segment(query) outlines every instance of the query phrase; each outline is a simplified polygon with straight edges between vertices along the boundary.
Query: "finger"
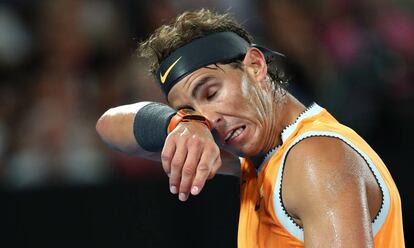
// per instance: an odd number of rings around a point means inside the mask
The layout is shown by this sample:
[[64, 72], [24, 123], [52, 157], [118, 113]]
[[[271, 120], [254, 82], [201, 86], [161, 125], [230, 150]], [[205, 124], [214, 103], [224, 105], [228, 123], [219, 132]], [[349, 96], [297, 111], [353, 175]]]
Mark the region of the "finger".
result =
[[217, 163], [217, 159], [220, 158], [218, 149], [219, 148], [215, 147], [214, 148], [206, 149], [204, 153], [202, 155], [198, 164], [196, 174], [194, 178], [191, 190], [191, 195], [196, 195], [200, 193], [205, 184], [205, 182], [210, 174], [214, 164]]
[[171, 168], [171, 162], [173, 158], [176, 148], [176, 144], [172, 138], [167, 138], [164, 145], [163, 149], [161, 153], [161, 158], [162, 166], [165, 172], [168, 176], [170, 176]]
[[199, 145], [195, 145], [193, 144], [189, 146], [186, 160], [182, 169], [182, 174], [180, 187], [179, 192], [180, 192], [179, 199], [182, 201], [186, 201], [187, 199], [192, 185], [193, 179], [196, 173], [197, 167], [199, 163], [202, 150]]
[[214, 178], [214, 177], [217, 173], [217, 172], [222, 165], [222, 161], [220, 156], [218, 156], [218, 157], [214, 163], [212, 169], [211, 168], [210, 173], [208, 177], [209, 180], [213, 178]]
[[181, 173], [183, 165], [186, 159], [187, 153], [187, 149], [186, 145], [181, 143], [182, 144], [176, 144], [176, 147], [175, 152], [171, 161], [170, 172], [169, 183], [170, 181], [170, 190], [172, 194], [177, 194], [178, 192], [178, 188], [180, 184], [181, 178]]

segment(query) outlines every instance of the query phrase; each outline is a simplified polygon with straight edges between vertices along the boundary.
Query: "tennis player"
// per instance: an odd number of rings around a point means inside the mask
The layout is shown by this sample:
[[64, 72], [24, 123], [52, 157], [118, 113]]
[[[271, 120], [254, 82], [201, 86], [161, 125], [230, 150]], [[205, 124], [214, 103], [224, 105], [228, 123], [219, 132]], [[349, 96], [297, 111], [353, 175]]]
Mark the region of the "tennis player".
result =
[[[278, 63], [284, 56], [252, 43], [252, 38], [237, 22], [227, 15], [216, 14], [208, 10], [181, 13], [173, 23], [158, 28], [147, 40], [140, 44], [139, 54], [149, 60], [151, 74], [156, 78], [170, 105], [152, 102], [141, 102], [109, 109], [97, 122], [97, 131], [109, 146], [121, 151], [150, 159], [161, 160], [164, 170], [169, 177], [171, 193], [178, 194], [180, 201], [186, 201], [190, 195], [199, 195], [207, 179], [218, 173], [240, 173], [241, 199], [238, 239], [238, 246], [243, 248], [266, 247], [404, 247], [401, 206], [398, 190], [389, 172], [381, 159], [365, 141], [351, 129], [341, 124], [325, 109], [315, 103], [306, 107], [284, 88], [286, 82]], [[221, 150], [229, 151], [235, 158], [221, 156]]]

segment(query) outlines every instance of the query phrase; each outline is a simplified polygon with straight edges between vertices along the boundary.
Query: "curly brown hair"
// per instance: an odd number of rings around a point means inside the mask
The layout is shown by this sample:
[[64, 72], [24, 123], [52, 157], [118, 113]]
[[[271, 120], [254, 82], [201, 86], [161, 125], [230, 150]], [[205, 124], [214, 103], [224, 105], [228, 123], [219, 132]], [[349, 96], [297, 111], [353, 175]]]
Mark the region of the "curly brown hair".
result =
[[[189, 43], [194, 40], [208, 35], [213, 33], [222, 32], [234, 32], [251, 44], [254, 41], [252, 37], [229, 13], [223, 14], [216, 13], [206, 9], [202, 9], [195, 11], [187, 11], [178, 16], [172, 23], [160, 27], [153, 32], [148, 39], [140, 43], [137, 51], [139, 56], [148, 59], [149, 63], [149, 72], [155, 77], [156, 72], [161, 62], [177, 49]], [[286, 83], [285, 75], [281, 69], [271, 63], [268, 66], [268, 73], [273, 82], [278, 86], [284, 86]], [[223, 61], [222, 65], [226, 63], [232, 65], [236, 68], [242, 69], [241, 60], [234, 61]]]

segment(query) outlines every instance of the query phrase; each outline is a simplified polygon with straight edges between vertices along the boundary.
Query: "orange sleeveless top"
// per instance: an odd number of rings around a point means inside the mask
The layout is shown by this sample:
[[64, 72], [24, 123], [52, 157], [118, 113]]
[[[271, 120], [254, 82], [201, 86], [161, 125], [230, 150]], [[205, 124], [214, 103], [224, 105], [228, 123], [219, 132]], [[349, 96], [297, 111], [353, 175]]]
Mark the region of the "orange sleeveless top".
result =
[[304, 247], [303, 229], [294, 222], [283, 207], [281, 197], [281, 188], [284, 164], [287, 154], [291, 148], [302, 140], [310, 137], [321, 136], [338, 138], [353, 148], [366, 162], [375, 177], [382, 192], [382, 205], [372, 224], [372, 229], [375, 247], [405, 247], [404, 242], [400, 196], [397, 188], [388, 170], [380, 158], [366, 142], [352, 130], [336, 121], [327, 111], [316, 104], [314, 104], [300, 115], [294, 123], [284, 129], [281, 135], [282, 144], [269, 153], [257, 171], [253, 164], [248, 159], [242, 159], [241, 192], [241, 199], [238, 236], [238, 247], [242, 248], [295, 247]]

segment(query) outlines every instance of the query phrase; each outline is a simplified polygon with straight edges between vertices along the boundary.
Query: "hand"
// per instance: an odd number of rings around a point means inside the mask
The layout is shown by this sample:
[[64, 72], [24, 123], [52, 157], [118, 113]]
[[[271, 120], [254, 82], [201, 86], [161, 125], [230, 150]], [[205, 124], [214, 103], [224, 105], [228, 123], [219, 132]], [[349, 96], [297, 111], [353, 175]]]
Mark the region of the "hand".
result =
[[193, 195], [198, 195], [204, 186], [206, 180], [213, 178], [222, 163], [220, 155], [220, 150], [215, 142], [211, 132], [204, 124], [195, 122], [182, 122], [169, 134], [165, 142], [161, 155], [162, 164], [165, 171], [169, 177], [170, 189], [171, 193], [175, 194], [179, 193], [179, 200], [186, 201], [190, 193]]

